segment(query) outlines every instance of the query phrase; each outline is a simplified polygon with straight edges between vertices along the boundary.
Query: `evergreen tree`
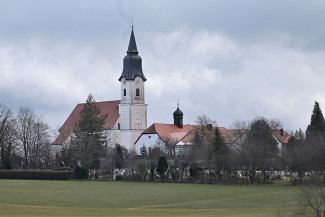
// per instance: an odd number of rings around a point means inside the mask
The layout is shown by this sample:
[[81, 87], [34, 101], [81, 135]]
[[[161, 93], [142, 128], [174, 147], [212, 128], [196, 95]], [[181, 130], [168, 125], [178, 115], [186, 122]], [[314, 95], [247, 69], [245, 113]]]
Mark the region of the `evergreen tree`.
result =
[[214, 134], [214, 136], [212, 146], [212, 152], [214, 156], [216, 163], [217, 169], [219, 172], [219, 180], [220, 182], [221, 175], [220, 171], [223, 169], [226, 163], [228, 151], [228, 149], [225, 143], [225, 141], [221, 133], [217, 127], [216, 128]]
[[309, 156], [309, 160], [308, 165], [310, 170], [317, 171], [322, 172], [320, 171], [324, 171], [325, 167], [325, 142], [324, 144], [325, 138], [325, 120], [319, 105], [317, 101], [315, 103], [310, 123], [307, 128], [306, 133], [306, 152], [308, 152]]
[[72, 137], [70, 151], [74, 152], [73, 156], [74, 158], [74, 163], [80, 163], [82, 167], [89, 169], [99, 169], [99, 159], [103, 156], [104, 152], [104, 145], [106, 141], [106, 137], [103, 131], [105, 121], [104, 117], [100, 117], [101, 110], [96, 106], [93, 96], [89, 94], [85, 104], [80, 114], [80, 120], [76, 125], [74, 130], [74, 134]]
[[124, 159], [121, 146], [118, 144], [116, 147], [115, 163], [115, 168], [121, 169], [124, 163]]
[[309, 136], [314, 133], [324, 133], [325, 131], [325, 120], [318, 102], [316, 100], [314, 107], [313, 112], [311, 116], [311, 120], [309, 125], [308, 126], [306, 131], [306, 135]]
[[161, 178], [162, 181], [164, 179], [164, 175], [168, 168], [168, 163], [165, 157], [163, 156], [159, 158], [157, 163], [156, 170], [159, 174]]
[[147, 150], [144, 144], [140, 149], [140, 153], [142, 157], [146, 157], [147, 155]]

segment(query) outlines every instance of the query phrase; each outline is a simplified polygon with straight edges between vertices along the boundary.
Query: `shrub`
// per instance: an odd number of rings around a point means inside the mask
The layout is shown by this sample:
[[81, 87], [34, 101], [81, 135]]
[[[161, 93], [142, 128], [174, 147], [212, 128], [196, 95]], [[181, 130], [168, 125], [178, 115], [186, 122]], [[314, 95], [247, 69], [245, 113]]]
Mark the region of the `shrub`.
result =
[[172, 179], [173, 182], [177, 182], [180, 176], [179, 172], [177, 171], [171, 171], [171, 174], [170, 172]]
[[88, 177], [88, 170], [85, 168], [78, 166], [76, 166], [74, 170], [74, 175], [75, 175], [77, 179], [87, 179]]
[[163, 156], [159, 158], [158, 161], [156, 168], [156, 171], [159, 173], [161, 181], [162, 180], [164, 180], [164, 176], [166, 171], [167, 171], [168, 167], [168, 163], [165, 157]]
[[64, 171], [44, 170], [0, 170], [0, 179], [32, 179], [51, 180], [65, 180], [70, 179], [72, 175], [72, 171]]

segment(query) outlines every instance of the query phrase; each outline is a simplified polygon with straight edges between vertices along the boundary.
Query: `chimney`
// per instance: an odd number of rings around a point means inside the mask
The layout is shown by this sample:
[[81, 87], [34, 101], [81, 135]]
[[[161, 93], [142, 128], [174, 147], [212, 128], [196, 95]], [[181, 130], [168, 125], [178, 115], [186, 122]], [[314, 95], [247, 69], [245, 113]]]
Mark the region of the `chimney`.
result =
[[210, 132], [212, 129], [212, 124], [207, 124], [207, 128]]
[[280, 131], [280, 135], [283, 136], [284, 134], [283, 128], [281, 128]]

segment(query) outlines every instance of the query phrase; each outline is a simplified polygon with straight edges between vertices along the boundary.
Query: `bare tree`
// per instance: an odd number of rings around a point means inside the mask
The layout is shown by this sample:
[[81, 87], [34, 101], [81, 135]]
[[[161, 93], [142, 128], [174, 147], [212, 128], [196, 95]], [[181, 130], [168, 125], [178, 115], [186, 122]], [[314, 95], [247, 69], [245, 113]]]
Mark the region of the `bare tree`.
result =
[[144, 159], [140, 159], [136, 162], [137, 170], [139, 173], [141, 177], [142, 182], [143, 181], [146, 181], [147, 169], [147, 161]]
[[272, 130], [267, 120], [263, 118], [258, 118], [252, 122], [249, 130], [246, 137], [240, 154], [241, 154], [242, 158], [242, 162], [245, 167], [249, 168], [250, 172], [250, 179], [253, 184], [255, 182], [256, 172], [257, 170], [261, 170], [264, 178], [265, 178], [265, 171], [271, 168], [278, 156], [279, 151], [277, 145], [277, 143], [273, 136]]
[[301, 185], [302, 183], [303, 174], [308, 168], [309, 160], [310, 158], [309, 149], [306, 145], [306, 141], [304, 136], [301, 130], [299, 130], [292, 134], [286, 146], [282, 156], [284, 161], [285, 166], [287, 166], [290, 172], [298, 172], [299, 174], [299, 181]]
[[283, 125], [280, 120], [276, 119], [273, 119], [269, 120], [269, 125], [271, 128], [272, 129], [279, 129], [283, 128]]
[[167, 138], [163, 138], [163, 140], [157, 140], [155, 146], [159, 147], [162, 151], [165, 151], [168, 156], [172, 158], [175, 158], [177, 154], [176, 152], [177, 146], [177, 140], [175, 138], [169, 137], [165, 137]]
[[244, 154], [244, 146], [250, 124], [249, 121], [235, 121], [229, 128], [233, 131], [233, 135], [234, 135], [236, 139], [229, 147], [229, 163], [234, 170], [236, 175], [239, 170], [243, 171], [247, 181], [248, 181], [248, 172], [249, 168], [244, 166], [246, 157]]
[[150, 180], [153, 181], [154, 181], [154, 172], [156, 168], [157, 160], [158, 162], [159, 157], [164, 156], [167, 154], [158, 147], [155, 147], [149, 151], [147, 159], [148, 159], [148, 162], [150, 170]]
[[295, 213], [295, 216], [305, 216], [312, 217], [310, 216], [319, 217], [324, 217], [325, 215], [325, 191], [324, 187], [317, 185], [311, 185], [311, 186], [304, 188], [299, 198], [300, 198], [300, 202], [302, 209], [298, 211], [300, 212]]
[[322, 186], [317, 181], [314, 184], [303, 187], [298, 195], [296, 200], [298, 201], [299, 208], [291, 209], [293, 208], [287, 207], [280, 210], [279, 211], [278, 216], [281, 217], [325, 217], [325, 191], [324, 186]]
[[11, 109], [4, 106], [0, 104], [0, 155], [1, 161], [0, 168], [11, 169], [12, 167], [11, 160], [12, 154], [14, 150], [15, 132], [14, 126], [15, 122]]
[[23, 157], [23, 168], [40, 168], [49, 167], [51, 162], [50, 143], [49, 126], [43, 121], [42, 117], [37, 115], [30, 109], [26, 107], [22, 107], [19, 109], [16, 126], [17, 137], [17, 141], [20, 152]]
[[216, 125], [216, 121], [209, 118], [207, 115], [203, 114], [203, 115], [198, 116], [196, 120], [195, 121], [198, 125], [203, 126], [207, 126], [208, 124], [212, 124], [214, 126]]
[[249, 121], [234, 121], [236, 122], [232, 123], [230, 127], [229, 128], [229, 129], [236, 130], [240, 131], [244, 129], [249, 129], [250, 124]]
[[193, 138], [191, 142], [192, 144], [184, 153], [186, 156], [181, 157], [188, 160], [187, 164], [190, 168], [191, 174], [194, 178], [197, 178], [196, 170], [200, 167], [207, 167], [210, 172], [211, 167], [211, 163], [213, 158], [213, 141], [214, 135], [213, 126], [216, 122], [212, 120], [205, 115], [203, 115], [198, 117], [196, 122], [200, 125], [193, 131]]

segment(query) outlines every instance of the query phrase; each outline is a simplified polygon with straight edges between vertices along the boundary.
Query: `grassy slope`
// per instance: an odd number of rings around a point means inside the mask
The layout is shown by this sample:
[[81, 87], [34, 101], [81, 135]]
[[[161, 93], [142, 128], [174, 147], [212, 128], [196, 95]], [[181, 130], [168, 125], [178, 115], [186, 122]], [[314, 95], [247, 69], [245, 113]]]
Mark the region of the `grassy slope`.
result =
[[296, 187], [280, 186], [248, 186], [214, 185], [185, 184], [153, 183], [108, 182], [68, 181], [0, 180], [0, 216], [275, 216], [278, 210], [286, 206], [296, 206], [295, 199], [298, 190]]

